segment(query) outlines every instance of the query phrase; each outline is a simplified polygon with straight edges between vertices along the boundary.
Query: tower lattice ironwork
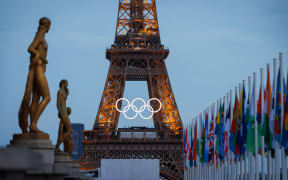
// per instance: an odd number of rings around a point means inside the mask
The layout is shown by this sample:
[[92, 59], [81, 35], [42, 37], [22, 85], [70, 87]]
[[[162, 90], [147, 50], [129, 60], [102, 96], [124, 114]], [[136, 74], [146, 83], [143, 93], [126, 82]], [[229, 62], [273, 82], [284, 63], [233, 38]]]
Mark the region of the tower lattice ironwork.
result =
[[[110, 65], [103, 93], [94, 125], [92, 131], [84, 131], [83, 136], [84, 153], [81, 159], [81, 165], [83, 169], [92, 169], [100, 166], [100, 160], [109, 158], [140, 159], [160, 159], [160, 175], [169, 179], [183, 179], [183, 158], [182, 135], [183, 127], [176, 103], [170, 83], [166, 67], [165, 61], [170, 51], [161, 44], [155, 0], [119, 0], [119, 5], [117, 23], [114, 44], [106, 50], [106, 58], [110, 61]], [[125, 81], [147, 81], [149, 97], [158, 99], [162, 102], [161, 110], [153, 115], [154, 129], [117, 129], [118, 121], [120, 113], [116, 109], [115, 104], [118, 99], [123, 97], [125, 85]], [[159, 103], [151, 104], [154, 109], [159, 109]], [[134, 138], [135, 133], [142, 134], [141, 138]], [[147, 137], [149, 133], [155, 135]], [[121, 104], [120, 102], [118, 108], [121, 109]]]

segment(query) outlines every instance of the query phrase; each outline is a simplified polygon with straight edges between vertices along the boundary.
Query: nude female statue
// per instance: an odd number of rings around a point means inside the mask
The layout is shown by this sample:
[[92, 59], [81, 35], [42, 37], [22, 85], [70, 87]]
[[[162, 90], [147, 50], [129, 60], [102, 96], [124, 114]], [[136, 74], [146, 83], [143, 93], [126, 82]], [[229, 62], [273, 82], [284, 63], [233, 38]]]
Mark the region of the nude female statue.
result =
[[70, 157], [71, 155], [72, 157], [73, 145], [72, 135], [73, 131], [72, 130], [70, 121], [69, 116], [71, 113], [71, 108], [67, 108], [66, 105], [67, 96], [69, 95], [68, 82], [68, 81], [64, 79], [60, 81], [59, 88], [57, 95], [57, 102], [58, 116], [60, 119], [57, 143], [55, 149], [56, 152], [61, 152], [60, 148], [61, 143], [64, 143], [64, 151], [68, 153]]
[[[30, 133], [44, 133], [38, 129], [37, 124], [40, 117], [47, 105], [50, 101], [50, 94], [48, 85], [45, 74], [46, 69], [46, 65], [48, 62], [46, 58], [47, 54], [48, 45], [45, 39], [45, 35], [49, 30], [51, 22], [47, 17], [44, 17], [39, 20], [39, 25], [38, 30], [33, 41], [29, 47], [27, 51], [31, 54], [30, 59], [30, 63], [28, 76], [26, 84], [26, 87], [23, 99], [20, 108], [18, 115], [19, 125], [23, 133], [27, 133], [28, 121], [28, 114], [30, 114], [30, 126], [29, 124]], [[32, 93], [32, 102], [30, 106], [31, 98]]]

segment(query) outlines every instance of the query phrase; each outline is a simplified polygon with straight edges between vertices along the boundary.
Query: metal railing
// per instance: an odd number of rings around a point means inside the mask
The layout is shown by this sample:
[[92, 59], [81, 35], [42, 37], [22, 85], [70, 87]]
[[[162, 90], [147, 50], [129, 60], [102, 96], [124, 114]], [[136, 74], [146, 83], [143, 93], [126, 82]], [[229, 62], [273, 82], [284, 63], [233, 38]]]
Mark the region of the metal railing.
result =
[[110, 131], [106, 132], [102, 130], [89, 130], [87, 131], [83, 131], [83, 139], [82, 141], [84, 144], [88, 144], [100, 142], [169, 142], [182, 142], [182, 135], [177, 135], [170, 131], [150, 130], [122, 130]]

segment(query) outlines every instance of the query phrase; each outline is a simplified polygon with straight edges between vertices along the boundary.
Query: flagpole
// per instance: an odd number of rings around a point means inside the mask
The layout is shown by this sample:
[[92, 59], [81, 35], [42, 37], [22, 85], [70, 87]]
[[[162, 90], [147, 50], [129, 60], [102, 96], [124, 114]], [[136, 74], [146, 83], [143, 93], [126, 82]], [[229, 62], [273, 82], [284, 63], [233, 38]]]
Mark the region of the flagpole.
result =
[[[212, 116], [213, 108], [213, 103], [210, 107], [210, 117], [211, 119], [209, 132], [209, 142], [208, 147], [209, 145], [208, 152], [208, 162], [210, 170], [210, 179], [214, 179], [212, 178], [216, 176], [213, 176], [214, 172], [214, 168], [211, 159], [210, 161], [209, 163], [209, 159], [210, 155], [209, 157], [210, 147], [210, 138], [213, 138], [211, 137], [210, 137], [211, 133], [210, 135], [211, 124], [213, 123], [213, 118], [212, 120], [213, 114]], [[212, 131], [213, 133], [213, 128]]]
[[255, 180], [258, 180], [259, 178], [258, 160], [258, 141], [257, 128], [256, 109], [257, 109], [256, 98], [256, 74], [254, 71], [253, 76], [253, 80], [254, 92], [255, 96], [254, 101], [254, 109], [255, 107], [254, 116], [254, 124], [255, 140]]
[[[248, 154], [248, 168], [249, 172], [248, 170], [249, 176], [249, 180], [251, 180], [253, 175], [253, 172], [254, 168], [252, 164], [253, 162], [252, 157], [253, 159], [253, 157], [251, 152], [247, 152], [246, 150], [246, 154]], [[248, 85], [249, 101], [249, 107], [251, 103], [251, 76], [248, 76]], [[251, 109], [248, 110], [251, 111]]]
[[[197, 175], [197, 154], [196, 156], [196, 160], [193, 159], [193, 163], [194, 169], [193, 167], [194, 171], [194, 179], [197, 180], [198, 180]], [[194, 129], [195, 127], [196, 126], [197, 129], [196, 134], [198, 130], [198, 128], [196, 125], [197, 124], [197, 116], [194, 118], [194, 128], [192, 129], [196, 130]], [[195, 152], [193, 150], [193, 155], [194, 157], [194, 153], [197, 153], [196, 149], [197, 151], [197, 137], [195, 142], [194, 140], [195, 145]], [[194, 135], [193, 138], [194, 139]], [[194, 134], [195, 136], [195, 133]]]
[[183, 150], [184, 148], [184, 180], [186, 179], [186, 168], [185, 170], [186, 162], [186, 135], [185, 137], [186, 131], [186, 125], [184, 125], [183, 135], [184, 139], [183, 138], [184, 144], [183, 142], [184, 146]]
[[[245, 147], [245, 151], [243, 155], [244, 155], [244, 179], [246, 180], [248, 179], [247, 166], [247, 154], [246, 145]], [[247, 103], [243, 102], [245, 105], [245, 107], [246, 109], [244, 109], [244, 122], [246, 118], [246, 111], [248, 104]], [[245, 86], [245, 82], [247, 81], [243, 80], [242, 82], [243, 86], [244, 89]], [[248, 101], [248, 98], [247, 98], [246, 102]], [[249, 97], [250, 95], [249, 93], [248, 97]], [[246, 144], [246, 139], [245, 142]]]
[[[264, 82], [263, 76], [264, 70], [263, 68], [260, 68], [260, 72], [261, 86], [260, 84], [261, 92], [261, 129], [263, 129], [264, 121], [264, 92], [263, 86]], [[264, 164], [264, 151], [265, 151], [264, 147], [265, 145], [263, 133], [260, 134], [262, 134], [261, 137], [261, 171], [262, 179], [265, 179]], [[268, 98], [267, 96], [266, 98]]]
[[[220, 155], [220, 151], [219, 150], [221, 149], [218, 149], [218, 160], [217, 158], [218, 164], [218, 176], [220, 180], [222, 180], [221, 168], [222, 166], [221, 167]], [[219, 112], [219, 109], [221, 106], [222, 99], [220, 97], [219, 102], [219, 107], [218, 109], [217, 107], [218, 111]], [[222, 137], [219, 137], [219, 141], [220, 139]], [[220, 120], [220, 125], [221, 123], [221, 119]], [[221, 116], [221, 114], [220, 117], [217, 118], [221, 118]], [[219, 114], [218, 112], [217, 114], [219, 115]], [[218, 137], [217, 138], [218, 140]]]
[[[230, 141], [229, 143], [230, 139], [230, 131], [229, 129], [228, 136], [228, 153], [230, 156], [229, 158], [228, 156], [229, 163], [232, 167], [232, 171], [231, 172], [229, 167], [229, 170], [231, 174], [228, 175], [230, 176], [229, 179], [230, 179], [231, 176], [232, 179], [233, 167], [233, 161], [231, 161], [232, 157], [232, 152], [230, 150]], [[233, 112], [232, 108], [233, 110], [232, 103], [232, 90], [230, 90], [230, 109], [231, 107], [230, 112], [230, 120], [231, 118], [230, 123], [230, 128], [231, 130], [231, 126], [233, 115], [233, 113], [232, 110]]]
[[[242, 180], [242, 169], [241, 154], [241, 144], [240, 146], [240, 150], [239, 163], [237, 162], [238, 163], [240, 167], [239, 168], [239, 179]], [[242, 97], [241, 90], [241, 84], [240, 82], [238, 88], [239, 92], [240, 102], [241, 103], [241, 97], [242, 99], [241, 95]], [[242, 136], [242, 121], [240, 124], [241, 129], [240, 127], [240, 133]], [[240, 105], [244, 106], [243, 105], [243, 104]], [[242, 108], [241, 110], [242, 113]], [[239, 107], [241, 108], [243, 107]]]
[[[275, 156], [273, 160], [273, 165], [275, 165], [273, 169], [275, 174], [274, 173], [274, 178], [275, 180], [280, 179], [280, 175], [279, 158], [278, 148], [278, 144], [274, 139], [274, 147], [275, 153], [274, 157]], [[277, 86], [277, 82], [276, 78], [277, 74], [277, 60], [275, 57], [273, 60], [274, 79], [275, 84], [274, 89], [274, 117], [275, 119], [276, 107], [276, 99], [277, 91], [276, 93]], [[275, 136], [274, 132], [273, 133]]]
[[201, 174], [202, 170], [201, 157], [201, 141], [202, 129], [201, 127], [202, 125], [201, 112], [198, 117], [198, 121], [200, 122], [199, 125], [199, 142], [198, 140], [199, 144], [199, 148], [198, 152], [199, 150], [198, 159], [198, 170], [199, 180], [202, 176]]
[[[280, 156], [279, 152], [280, 150], [280, 146], [279, 142], [275, 141], [275, 148], [276, 164], [276, 179], [280, 179], [281, 175], [280, 160], [281, 159]], [[280, 90], [282, 85], [281, 72], [281, 67], [279, 62], [280, 74]], [[275, 99], [276, 99], [277, 99], [276, 97], [278, 93], [276, 89], [275, 91], [276, 94]], [[282, 112], [280, 116], [281, 120], [282, 118]], [[276, 107], [277, 105], [275, 107], [275, 112], [277, 108]], [[276, 100], [275, 101], [276, 105], [277, 104]], [[277, 90], [277, 86], [278, 86], [277, 84], [276, 88]], [[280, 91], [281, 93], [281, 90]], [[282, 96], [282, 93], [281, 94]], [[282, 102], [282, 99], [281, 100]]]
[[[188, 154], [189, 152], [188, 157], [189, 157], [190, 156], [191, 146], [192, 146], [191, 141], [191, 136], [190, 138], [191, 131], [190, 133], [191, 129], [190, 126], [191, 128], [191, 122], [189, 122], [188, 129], [189, 127], [189, 131], [187, 132], [189, 132], [188, 137], [189, 135], [189, 149]], [[190, 159], [188, 158], [188, 162], [189, 160], [188, 165], [189, 163], [188, 170], [188, 179], [190, 180], [190, 167], [191, 169], [190, 164]]]
[[213, 161], [214, 172], [214, 176], [216, 179], [217, 180], [218, 180], [217, 176], [216, 167], [216, 155], [215, 151], [216, 147], [215, 142], [216, 142], [215, 135], [215, 129], [216, 125], [215, 120], [215, 113], [214, 115], [215, 109], [215, 103], [213, 103], [213, 110], [211, 111], [212, 113], [214, 128], [213, 141], [213, 152], [214, 150], [213, 155], [213, 159], [212, 163]]
[[[225, 168], [226, 170], [225, 165], [226, 167], [225, 158], [225, 143], [224, 145], [225, 138], [223, 133], [222, 137], [223, 135], [223, 140], [222, 144], [223, 142], [223, 147], [224, 157], [222, 162], [223, 162], [222, 172], [223, 174], [222, 176], [224, 180], [226, 179], [225, 172], [226, 172]], [[226, 96], [224, 96], [223, 99], [223, 106], [224, 104], [223, 113], [223, 119], [222, 126], [224, 127], [222, 127], [224, 130], [224, 134], [225, 132], [225, 128], [226, 112]]]
[[[284, 99], [285, 101], [283, 93], [284, 92], [283, 89], [284, 89], [283, 84], [283, 62], [282, 55], [283, 55], [280, 51], [279, 55], [280, 67], [281, 83], [280, 81], [281, 95], [281, 140], [282, 142], [283, 130], [284, 113]], [[282, 179], [287, 179], [286, 174], [286, 168], [285, 170], [286, 164], [286, 160], [285, 147], [281, 146], [281, 151], [282, 159], [281, 157], [282, 167]]]
[[206, 137], [205, 135], [206, 140], [207, 141], [208, 141], [208, 142], [206, 142], [205, 141], [205, 145], [206, 147], [206, 143], [207, 143], [208, 145], [207, 150], [208, 159], [207, 163], [206, 164], [205, 162], [207, 171], [206, 173], [208, 176], [208, 180], [210, 180], [210, 170], [208, 161], [209, 161], [209, 134], [209, 128], [210, 130], [209, 126], [210, 122], [209, 124], [209, 117], [210, 119], [209, 114], [209, 107], [207, 107], [207, 119], [208, 117], [207, 122], [207, 129], [206, 127], [207, 132], [206, 133], [208, 136], [207, 136], [208, 138], [206, 138]]
[[[206, 132], [207, 128], [206, 128], [208, 124], [208, 120], [206, 123], [207, 108], [204, 112], [205, 112], [204, 121], [205, 122], [204, 125], [205, 130], [204, 141], [204, 148], [203, 146], [204, 150], [203, 152], [205, 153], [202, 155], [205, 155], [206, 143]], [[205, 161], [205, 156], [202, 158], [204, 159], [203, 166], [203, 176], [205, 180], [208, 180], [207, 167]]]
[[[198, 140], [200, 136], [200, 129], [199, 131], [200, 127], [199, 129], [200, 124], [199, 120], [199, 116], [196, 116], [197, 126], [197, 141], [196, 154], [197, 154], [198, 151], [199, 153], [199, 140]], [[196, 156], [196, 174], [197, 178], [195, 179], [200, 180], [199, 169], [200, 169], [199, 158], [199, 154], [197, 155]]]
[[[224, 125], [225, 129], [224, 134], [227, 129], [227, 141], [226, 139], [227, 143], [226, 141], [227, 145], [227, 149], [228, 147], [227, 153], [225, 158], [226, 164], [227, 173], [225, 175], [227, 180], [231, 179], [229, 177], [230, 170], [229, 165], [229, 133], [228, 131], [230, 130], [225, 128], [227, 127], [226, 123], [230, 123], [227, 121], [227, 117], [226, 116], [225, 127]], [[232, 108], [231, 107], [229, 103], [229, 93], [227, 93], [227, 100], [226, 105], [227, 103], [227, 109], [228, 107]], [[228, 111], [229, 113], [229, 108]], [[231, 112], [231, 109], [230, 110]], [[224, 152], [225, 154], [225, 151]]]
[[[235, 179], [238, 180], [239, 179], [238, 176], [238, 163], [236, 155], [234, 155], [234, 160], [233, 158], [235, 165]], [[235, 96], [236, 98], [237, 90], [237, 85], [235, 88]], [[237, 128], [237, 125], [238, 121], [237, 121], [236, 126]], [[236, 127], [236, 131], [237, 133], [237, 129]]]
[[[219, 170], [220, 169], [219, 160], [217, 156], [216, 156], [215, 161], [217, 175], [215, 176], [220, 180], [221, 180]], [[217, 108], [215, 112], [216, 112], [216, 115], [218, 119], [219, 104], [219, 100], [217, 100]], [[217, 149], [217, 142], [218, 144], [217, 139], [218, 136], [217, 136], [215, 132], [215, 143], [216, 141], [215, 146], [215, 152], [217, 151], [216, 147]], [[215, 122], [215, 126], [216, 128], [216, 124]], [[218, 169], [217, 167], [218, 164]], [[218, 151], [217, 153], [219, 153]], [[216, 153], [214, 154], [216, 155]]]
[[[271, 169], [269, 168], [273, 168], [271, 166], [271, 150], [268, 151], [267, 166], [268, 176], [268, 180], [271, 180]], [[270, 112], [268, 115], [269, 119], [268, 117], [268, 122], [269, 128], [268, 128], [270, 132], [270, 121], [269, 123], [271, 114]], [[268, 73], [269, 72], [270, 73], [270, 64], [267, 64], [267, 69], [266, 67], [267, 71], [267, 75]], [[269, 107], [268, 106], [268, 103], [267, 105], [267, 109], [268, 107], [271, 111], [270, 107], [271, 109], [271, 103]], [[265, 97], [268, 98], [270, 97]], [[267, 111], [268, 114], [268, 109]], [[271, 75], [269, 74], [269, 76]], [[267, 77], [268, 79], [268, 76]], [[270, 81], [269, 82], [270, 84]], [[266, 90], [267, 92], [267, 89]]]
[[[206, 132], [208, 124], [208, 121], [206, 122], [207, 109], [205, 109], [204, 123], [205, 133], [204, 143], [204, 147], [202, 148], [204, 148], [203, 161], [204, 159], [203, 164], [203, 176], [205, 180], [208, 180], [208, 176], [206, 163], [205, 160], [206, 162], [205, 157], [206, 142]], [[206, 127], [205, 125], [206, 123]]]

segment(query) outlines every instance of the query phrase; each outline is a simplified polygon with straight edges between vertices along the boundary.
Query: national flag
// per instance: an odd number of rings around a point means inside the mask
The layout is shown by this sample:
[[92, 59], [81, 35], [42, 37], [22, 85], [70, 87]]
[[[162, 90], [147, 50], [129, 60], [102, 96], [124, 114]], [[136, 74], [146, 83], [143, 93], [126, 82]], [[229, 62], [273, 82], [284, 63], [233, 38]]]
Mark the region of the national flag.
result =
[[190, 133], [190, 140], [191, 144], [190, 151], [190, 158], [189, 156], [190, 163], [190, 167], [194, 166], [193, 165], [193, 151], [195, 144], [193, 142], [193, 126], [191, 123], [190, 130], [191, 128]]
[[189, 131], [188, 133], [189, 129], [189, 128], [186, 127], [185, 130], [185, 138], [184, 136], [185, 141], [184, 145], [185, 159], [185, 169], [189, 168], [189, 159], [188, 161], [189, 155], [190, 146], [189, 141], [189, 135], [188, 137]]
[[204, 126], [201, 126], [202, 128], [201, 142], [200, 153], [200, 160], [203, 164], [205, 161], [204, 156], [205, 148], [206, 132], [207, 122], [206, 113], [202, 116], [204, 116]]
[[208, 162], [212, 164], [214, 163], [214, 129], [215, 131], [214, 126], [214, 117], [212, 116], [210, 124], [209, 135], [209, 145], [208, 158]]
[[288, 150], [288, 88], [287, 90], [288, 86], [288, 71], [287, 74], [287, 79], [286, 88], [284, 84], [283, 89], [285, 89], [285, 93], [284, 91], [285, 97], [285, 101], [284, 106], [285, 104], [284, 111], [283, 125], [282, 134], [282, 144], [285, 149]]
[[227, 156], [229, 151], [229, 132], [231, 128], [231, 114], [230, 116], [231, 110], [231, 104], [229, 104], [229, 107], [226, 114], [225, 125], [224, 140], [224, 156]]
[[202, 114], [200, 114], [199, 117], [199, 122], [200, 120], [199, 127], [199, 136], [197, 136], [198, 140], [197, 138], [197, 147], [196, 149], [200, 162], [202, 158], [201, 151], [202, 153], [201, 148], [201, 141], [202, 135], [203, 123]]
[[[255, 86], [253, 85], [252, 93], [251, 98], [249, 104], [249, 114], [248, 125], [247, 142], [246, 146], [247, 150], [255, 154], [255, 120], [254, 116], [256, 112], [255, 105], [256, 98], [255, 91]], [[258, 135], [258, 149], [257, 151], [258, 153], [260, 149], [261, 151], [261, 137], [259, 132]]]
[[229, 147], [231, 150], [235, 155], [236, 156], [240, 155], [240, 149], [237, 143], [237, 133], [238, 133], [237, 129], [237, 125], [239, 109], [239, 103], [238, 99], [237, 92], [235, 92], [235, 98], [234, 105], [233, 116], [231, 128], [230, 132], [229, 143]]
[[282, 112], [281, 102], [282, 98], [281, 97], [281, 88], [280, 84], [281, 80], [280, 73], [280, 68], [279, 68], [277, 77], [277, 81], [276, 100], [275, 119], [274, 124], [274, 134], [275, 140], [279, 142], [280, 144], [281, 142], [281, 110]]
[[208, 131], [207, 133], [208, 129], [208, 115], [206, 112], [204, 116], [205, 119], [205, 123], [202, 131], [201, 146], [202, 149], [201, 150], [202, 157], [201, 161], [202, 163], [204, 162], [208, 162], [208, 140], [207, 142], [208, 136], [207, 138], [208, 134], [207, 135]]
[[219, 156], [220, 161], [221, 160], [224, 160], [224, 127], [223, 123], [224, 119], [224, 102], [223, 105], [220, 104], [219, 108], [217, 121], [216, 128], [217, 137], [216, 146], [217, 152]]
[[268, 149], [266, 150], [271, 151], [272, 147], [273, 137], [273, 130], [272, 132], [269, 126], [269, 122], [271, 114], [272, 106], [272, 96], [271, 92], [270, 77], [270, 70], [267, 66], [267, 77], [266, 88], [264, 98], [265, 103], [264, 108], [264, 112], [265, 116], [264, 123], [262, 127], [262, 130], [265, 141], [265, 149]]
[[240, 128], [240, 134], [237, 138], [237, 139], [239, 143], [240, 151], [240, 155], [244, 154], [246, 149], [247, 130], [247, 126], [248, 122], [246, 120], [246, 105], [247, 107], [246, 100], [246, 95], [245, 86], [243, 83], [243, 87], [241, 89], [240, 101], [239, 124], [240, 124], [238, 128], [239, 130]]
[[194, 143], [193, 147], [193, 151], [192, 155], [193, 153], [193, 158], [192, 158], [195, 162], [197, 159], [197, 151], [196, 153], [198, 144], [197, 142], [198, 138], [197, 140], [197, 129], [198, 131], [197, 120], [194, 126], [194, 136], [193, 145]]

